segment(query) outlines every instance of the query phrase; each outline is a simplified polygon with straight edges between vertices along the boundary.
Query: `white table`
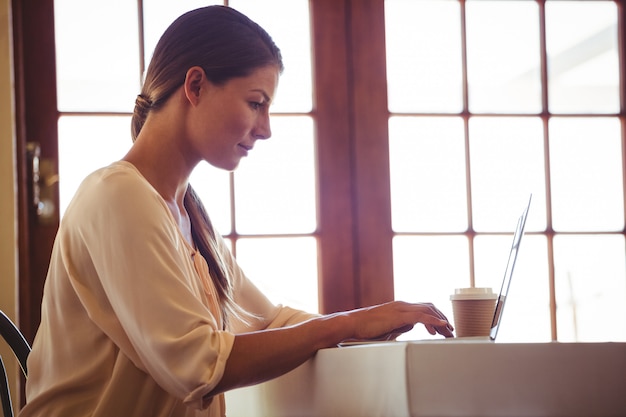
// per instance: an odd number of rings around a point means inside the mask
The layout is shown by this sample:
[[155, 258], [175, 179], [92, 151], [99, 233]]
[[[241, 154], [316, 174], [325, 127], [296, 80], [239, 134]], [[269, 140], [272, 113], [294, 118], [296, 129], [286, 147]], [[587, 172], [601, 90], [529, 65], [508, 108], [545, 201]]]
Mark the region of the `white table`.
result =
[[400, 417], [409, 416], [434, 417], [626, 417], [626, 343], [555, 343], [527, 344], [483, 343], [461, 344], [430, 341], [425, 343], [403, 342], [381, 343], [322, 350], [312, 359], [286, 375], [259, 385], [229, 392], [226, 397], [228, 417], [291, 417], [304, 416], [327, 417]]

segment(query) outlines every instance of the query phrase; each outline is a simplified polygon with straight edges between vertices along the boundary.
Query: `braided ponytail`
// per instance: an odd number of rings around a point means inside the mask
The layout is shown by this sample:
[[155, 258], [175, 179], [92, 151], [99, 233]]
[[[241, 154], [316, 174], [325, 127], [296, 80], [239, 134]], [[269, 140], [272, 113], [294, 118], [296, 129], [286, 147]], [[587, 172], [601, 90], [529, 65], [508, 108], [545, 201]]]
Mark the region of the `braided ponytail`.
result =
[[150, 100], [143, 95], [144, 94], [139, 94], [136, 99], [135, 104], [134, 110], [131, 122], [131, 136], [134, 142], [135, 141], [146, 119], [152, 105]]

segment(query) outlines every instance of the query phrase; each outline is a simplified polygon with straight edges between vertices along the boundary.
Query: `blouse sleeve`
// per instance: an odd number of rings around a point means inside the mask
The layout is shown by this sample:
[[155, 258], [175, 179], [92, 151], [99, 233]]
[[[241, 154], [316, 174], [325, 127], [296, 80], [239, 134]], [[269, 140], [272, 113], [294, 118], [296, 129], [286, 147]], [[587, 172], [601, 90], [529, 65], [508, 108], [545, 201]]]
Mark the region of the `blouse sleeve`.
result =
[[109, 170], [90, 178], [68, 209], [65, 220], [71, 219], [71, 227], [60, 227], [63, 262], [72, 286], [93, 321], [136, 366], [152, 376], [161, 387], [195, 408], [204, 408], [211, 399], [204, 398], [220, 380], [234, 340], [232, 333], [222, 331], [208, 308], [203, 302], [189, 247], [184, 241], [163, 200], [136, 172], [130, 173], [126, 170]]

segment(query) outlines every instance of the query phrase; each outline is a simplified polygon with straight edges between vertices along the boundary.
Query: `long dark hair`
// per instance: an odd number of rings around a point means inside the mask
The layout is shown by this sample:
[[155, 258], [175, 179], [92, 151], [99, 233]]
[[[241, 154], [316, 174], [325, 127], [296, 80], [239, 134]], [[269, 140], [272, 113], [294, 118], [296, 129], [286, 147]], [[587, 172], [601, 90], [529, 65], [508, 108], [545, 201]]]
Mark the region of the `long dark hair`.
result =
[[[223, 6], [209, 6], [187, 12], [174, 21], [163, 34], [156, 46], [145, 76], [141, 92], [137, 98], [131, 124], [133, 142], [137, 137], [150, 111], [159, 109], [178, 88], [183, 84], [187, 70], [194, 66], [201, 66], [210, 82], [220, 85], [233, 78], [247, 76], [257, 69], [274, 64], [282, 73], [283, 67], [280, 51], [266, 31], [247, 17], [234, 9]], [[226, 264], [221, 258], [216, 239], [215, 231], [204, 207], [193, 188], [189, 185], [184, 198], [184, 204], [191, 220], [192, 237], [199, 251], [208, 263], [210, 274], [217, 290], [225, 326], [230, 315], [234, 314], [239, 316], [242, 312], [233, 300], [230, 273]]]

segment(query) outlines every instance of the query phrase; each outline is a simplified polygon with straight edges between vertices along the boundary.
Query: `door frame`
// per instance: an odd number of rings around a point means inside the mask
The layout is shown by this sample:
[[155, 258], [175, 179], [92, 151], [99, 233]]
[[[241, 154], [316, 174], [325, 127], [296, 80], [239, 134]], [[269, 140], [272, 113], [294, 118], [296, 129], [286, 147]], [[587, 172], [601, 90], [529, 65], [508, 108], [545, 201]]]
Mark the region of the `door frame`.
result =
[[[59, 224], [58, 209], [53, 219], [43, 222], [38, 217], [36, 208], [32, 202], [33, 188], [32, 168], [29, 163], [27, 144], [32, 142], [40, 144], [40, 160], [50, 161], [53, 166], [57, 166], [58, 155], [57, 146], [58, 137], [57, 128], [58, 117], [56, 87], [55, 55], [54, 0], [12, 0], [14, 56], [16, 122], [16, 158], [18, 189], [17, 203], [19, 257], [18, 264], [18, 313], [19, 327], [31, 344], [40, 322], [40, 309], [44, 283], [54, 240]], [[52, 190], [52, 204], [59, 207], [58, 187], [54, 186]]]

